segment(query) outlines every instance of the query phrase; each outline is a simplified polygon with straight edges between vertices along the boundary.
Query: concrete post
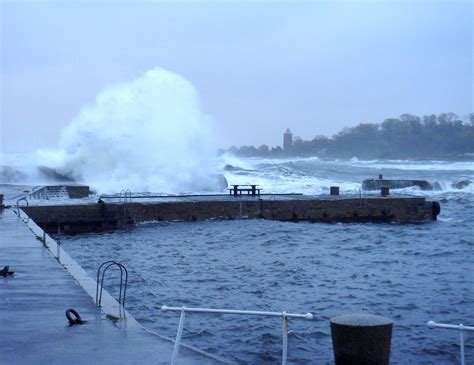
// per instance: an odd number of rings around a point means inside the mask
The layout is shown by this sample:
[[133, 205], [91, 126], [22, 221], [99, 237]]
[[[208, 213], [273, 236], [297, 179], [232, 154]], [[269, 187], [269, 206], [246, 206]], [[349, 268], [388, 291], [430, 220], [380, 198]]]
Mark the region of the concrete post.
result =
[[349, 314], [335, 317], [330, 319], [334, 354], [336, 365], [347, 365], [351, 364], [366, 365], [389, 365], [390, 351], [393, 322], [383, 317], [365, 314]]
[[339, 195], [339, 187], [337, 186], [331, 186], [330, 189], [330, 195]]
[[383, 186], [381, 188], [381, 196], [384, 197], [388, 196], [389, 194], [389, 187]]

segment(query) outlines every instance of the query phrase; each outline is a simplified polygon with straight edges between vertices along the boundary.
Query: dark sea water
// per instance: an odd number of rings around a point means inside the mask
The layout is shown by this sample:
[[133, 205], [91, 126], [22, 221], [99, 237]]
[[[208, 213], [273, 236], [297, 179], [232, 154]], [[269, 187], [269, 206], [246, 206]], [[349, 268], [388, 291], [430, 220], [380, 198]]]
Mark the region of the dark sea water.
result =
[[[440, 183], [442, 190], [429, 192], [407, 189], [400, 192], [424, 195], [441, 203], [442, 211], [438, 221], [422, 224], [320, 224], [249, 220], [191, 222], [147, 223], [117, 231], [61, 237], [63, 246], [93, 277], [102, 261], [114, 259], [126, 265], [130, 273], [127, 301], [128, 310], [145, 326], [169, 337], [176, 336], [179, 314], [159, 311], [162, 305], [314, 313], [315, 319], [311, 321], [290, 319], [289, 364], [325, 364], [333, 362], [329, 318], [344, 313], [363, 312], [386, 316], [394, 321], [391, 359], [393, 364], [451, 364], [459, 362], [459, 336], [457, 331], [427, 328], [426, 322], [430, 320], [444, 323], [474, 325], [474, 196], [472, 186], [461, 190], [452, 188], [452, 182], [468, 179], [474, 180], [474, 165], [468, 162], [346, 161], [320, 161], [316, 159], [297, 160], [260, 160], [232, 161], [233, 169], [225, 174], [230, 183], [257, 182], [267, 191], [299, 191], [310, 194], [325, 192], [330, 185], [340, 185], [343, 193], [357, 191], [362, 179], [384, 173], [387, 178], [418, 178]], [[281, 319], [228, 315], [188, 314], [182, 341], [242, 364], [277, 364], [281, 357]], [[474, 364], [474, 336], [466, 333], [466, 364]], [[115, 292], [111, 281], [110, 292]]]

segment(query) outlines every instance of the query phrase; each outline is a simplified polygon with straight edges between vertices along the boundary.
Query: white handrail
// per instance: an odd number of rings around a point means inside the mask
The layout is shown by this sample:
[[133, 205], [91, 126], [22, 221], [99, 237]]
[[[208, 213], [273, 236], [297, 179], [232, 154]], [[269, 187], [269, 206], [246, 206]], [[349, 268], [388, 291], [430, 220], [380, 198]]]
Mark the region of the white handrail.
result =
[[427, 326], [431, 328], [438, 328], [449, 329], [458, 330], [460, 334], [460, 351], [461, 365], [465, 365], [465, 360], [464, 341], [464, 337], [463, 332], [466, 331], [474, 331], [474, 327], [470, 326], [465, 326], [462, 324], [456, 325], [437, 323], [433, 321], [427, 321]]
[[283, 320], [283, 337], [282, 360], [282, 365], [287, 365], [288, 341], [288, 318], [294, 318], [311, 320], [315, 317], [310, 313], [302, 314], [298, 314], [282, 312], [249, 311], [243, 310], [212, 309], [210, 308], [189, 308], [184, 306], [180, 307], [170, 307], [163, 305], [161, 308], [162, 311], [176, 311], [181, 312], [175, 344], [171, 360], [171, 365], [174, 365], [177, 357], [182, 335], [183, 328], [184, 326], [185, 312], [210, 313], [217, 314], [228, 314], [253, 315], [275, 317], [281, 317]]
[[427, 321], [427, 326], [431, 328], [441, 328], [458, 330], [469, 331], [474, 331], [474, 327], [470, 326], [465, 326], [462, 324], [458, 325], [454, 325], [437, 323], [433, 321], [429, 321], [428, 323]]
[[277, 312], [257, 311], [235, 310], [219, 309], [203, 308], [181, 307], [170, 307], [163, 305], [161, 308], [162, 311], [175, 311], [194, 312], [209, 313], [232, 314], [254, 315], [265, 316], [270, 316], [281, 317], [284, 315], [290, 318], [300, 318], [310, 320], [314, 319], [312, 313], [300, 314], [295, 314], [283, 312]]

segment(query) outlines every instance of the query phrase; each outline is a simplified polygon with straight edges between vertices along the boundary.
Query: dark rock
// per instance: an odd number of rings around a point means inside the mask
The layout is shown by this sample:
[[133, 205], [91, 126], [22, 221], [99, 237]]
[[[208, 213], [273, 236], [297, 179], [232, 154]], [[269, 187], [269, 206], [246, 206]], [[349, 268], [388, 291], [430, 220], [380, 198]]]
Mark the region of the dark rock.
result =
[[23, 183], [29, 180], [33, 179], [35, 180], [39, 178], [40, 180], [54, 182], [73, 182], [74, 180], [68, 176], [64, 175], [53, 169], [44, 166], [40, 166], [33, 170], [27, 173], [16, 168], [9, 166], [0, 166], [0, 182], [7, 183]]
[[0, 182], [5, 183], [15, 183], [24, 181], [27, 179], [27, 175], [19, 170], [9, 166], [0, 166]]
[[56, 170], [48, 167], [42, 166], [38, 166], [38, 170], [40, 177], [45, 179], [49, 181], [62, 182], [74, 182], [74, 179], [61, 173], [60, 173]]
[[237, 166], [232, 165], [230, 164], [226, 164], [223, 169], [224, 171], [233, 172], [239, 172], [250, 171], [250, 170]]
[[218, 187], [219, 191], [225, 191], [228, 187], [228, 182], [224, 175], [220, 174], [218, 174], [216, 175]]
[[473, 182], [469, 180], [461, 180], [463, 181], [456, 182], [452, 184], [452, 187], [456, 189], [463, 189], [468, 186]]

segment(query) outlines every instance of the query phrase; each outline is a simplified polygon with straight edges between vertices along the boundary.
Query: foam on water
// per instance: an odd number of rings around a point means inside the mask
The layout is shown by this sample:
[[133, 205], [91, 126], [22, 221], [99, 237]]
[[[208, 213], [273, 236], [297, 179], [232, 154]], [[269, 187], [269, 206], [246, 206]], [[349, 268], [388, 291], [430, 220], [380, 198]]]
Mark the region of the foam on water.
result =
[[236, 157], [225, 156], [225, 161], [232, 166], [225, 171], [226, 179], [232, 184], [246, 184], [255, 183], [261, 185], [265, 192], [298, 192], [308, 194], [320, 194], [329, 193], [329, 186], [339, 186], [341, 193], [360, 193], [362, 179], [375, 178], [381, 173], [388, 179], [404, 179], [427, 180], [438, 188], [430, 191], [422, 190], [417, 187], [393, 190], [397, 193], [425, 196], [436, 196], [448, 193], [474, 194], [474, 183], [459, 189], [452, 185], [463, 180], [474, 181], [474, 175], [473, 162], [459, 162], [433, 161], [432, 166], [430, 161], [409, 161], [393, 160], [383, 161], [379, 160], [365, 161], [360, 161], [356, 159], [346, 160], [324, 160], [316, 157], [304, 158], [281, 158], [277, 159], [261, 158], [254, 158], [240, 159]]
[[434, 160], [426, 161], [396, 160], [365, 160], [352, 159], [349, 161], [340, 161], [341, 164], [347, 164], [348, 162], [353, 166], [357, 166], [364, 167], [369, 165], [373, 168], [388, 168], [403, 170], [412, 170], [421, 171], [425, 170], [432, 171], [474, 171], [474, 162], [470, 161], [459, 161], [455, 162], [451, 161], [438, 161]]

